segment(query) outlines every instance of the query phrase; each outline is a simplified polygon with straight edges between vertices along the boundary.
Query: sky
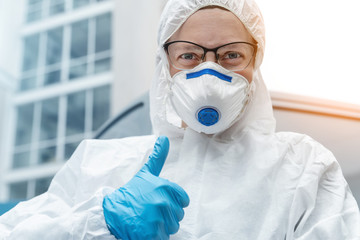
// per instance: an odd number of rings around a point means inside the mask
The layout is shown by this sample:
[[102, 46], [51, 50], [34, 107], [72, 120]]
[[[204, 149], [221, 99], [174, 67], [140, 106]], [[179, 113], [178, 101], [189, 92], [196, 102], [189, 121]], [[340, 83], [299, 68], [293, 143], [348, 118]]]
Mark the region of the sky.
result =
[[270, 0], [257, 0], [265, 21], [266, 31], [266, 47], [264, 60], [261, 68], [264, 79], [269, 89], [275, 91], [286, 92], [349, 103], [360, 104], [360, 13], [360, 0], [354, 0]]

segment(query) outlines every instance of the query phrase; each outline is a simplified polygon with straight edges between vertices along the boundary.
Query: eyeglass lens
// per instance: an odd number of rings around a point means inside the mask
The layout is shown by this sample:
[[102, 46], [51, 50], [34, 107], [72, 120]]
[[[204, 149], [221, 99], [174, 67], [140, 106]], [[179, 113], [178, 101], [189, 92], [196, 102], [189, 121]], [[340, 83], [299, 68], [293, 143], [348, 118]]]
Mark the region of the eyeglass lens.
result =
[[[234, 71], [239, 71], [244, 69], [248, 66], [252, 59], [255, 50], [253, 46], [247, 43], [232, 43], [221, 47], [217, 49], [217, 62], [223, 67], [229, 70]], [[175, 42], [168, 45], [168, 54], [172, 65], [176, 68], [183, 70], [187, 69], [191, 69], [195, 67], [201, 63], [206, 60], [204, 56], [205, 54], [205, 49], [201, 48], [201, 47], [191, 43], [185, 42]]]

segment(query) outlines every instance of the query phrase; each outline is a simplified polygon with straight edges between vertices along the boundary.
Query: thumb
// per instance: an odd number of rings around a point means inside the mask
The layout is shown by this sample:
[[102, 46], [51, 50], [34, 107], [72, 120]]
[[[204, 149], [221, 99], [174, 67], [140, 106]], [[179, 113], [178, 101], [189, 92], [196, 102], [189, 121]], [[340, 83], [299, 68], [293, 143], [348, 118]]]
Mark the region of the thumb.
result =
[[165, 136], [159, 136], [154, 146], [153, 152], [152, 153], [149, 157], [148, 161], [144, 166], [142, 170], [143, 170], [147, 171], [156, 176], [159, 176], [160, 173], [167, 157], [169, 149], [169, 141], [167, 137]]

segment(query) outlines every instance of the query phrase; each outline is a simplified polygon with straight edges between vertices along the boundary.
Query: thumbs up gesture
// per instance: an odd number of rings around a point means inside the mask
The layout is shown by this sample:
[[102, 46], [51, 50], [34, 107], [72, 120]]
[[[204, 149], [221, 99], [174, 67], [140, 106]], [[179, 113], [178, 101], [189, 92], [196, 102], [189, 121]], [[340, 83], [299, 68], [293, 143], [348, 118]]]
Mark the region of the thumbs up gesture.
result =
[[157, 139], [152, 153], [149, 157], [148, 161], [132, 179], [126, 184], [104, 198], [103, 205], [105, 220], [111, 233], [118, 239], [128, 240], [139, 239], [143, 240], [150, 239], [169, 239], [169, 235], [177, 232], [179, 228], [179, 223], [184, 217], [184, 208], [189, 205], [189, 198], [186, 192], [180, 186], [165, 179], [158, 177], [165, 162], [169, 149], [169, 142], [168, 138], [162, 136]]

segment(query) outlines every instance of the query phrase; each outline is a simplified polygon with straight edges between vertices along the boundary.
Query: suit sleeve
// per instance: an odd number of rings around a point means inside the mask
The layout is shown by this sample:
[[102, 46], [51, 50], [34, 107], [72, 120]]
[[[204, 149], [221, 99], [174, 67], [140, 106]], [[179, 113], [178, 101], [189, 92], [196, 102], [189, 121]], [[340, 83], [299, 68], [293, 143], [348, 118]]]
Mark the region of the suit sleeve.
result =
[[88, 151], [87, 142], [82, 142], [69, 161], [65, 165], [55, 176], [47, 192], [30, 200], [20, 203], [11, 210], [0, 217], [0, 239], [5, 240], [11, 240], [26, 239], [30, 240], [41, 239], [102, 239], [111, 240], [115, 239], [108, 230], [104, 219], [102, 205], [103, 197], [114, 189], [107, 187], [95, 187], [93, 191], [89, 191], [90, 188], [86, 188], [82, 187], [82, 174], [80, 168], [84, 155]]
[[295, 192], [289, 218], [289, 225], [287, 233], [287, 239], [305, 240], [306, 239], [332, 239], [336, 240], [353, 239], [360, 239], [360, 218], [358, 205], [351, 192], [338, 163], [332, 153], [318, 143], [309, 141], [312, 148], [306, 147], [307, 154], [303, 154], [306, 158], [306, 165]]

